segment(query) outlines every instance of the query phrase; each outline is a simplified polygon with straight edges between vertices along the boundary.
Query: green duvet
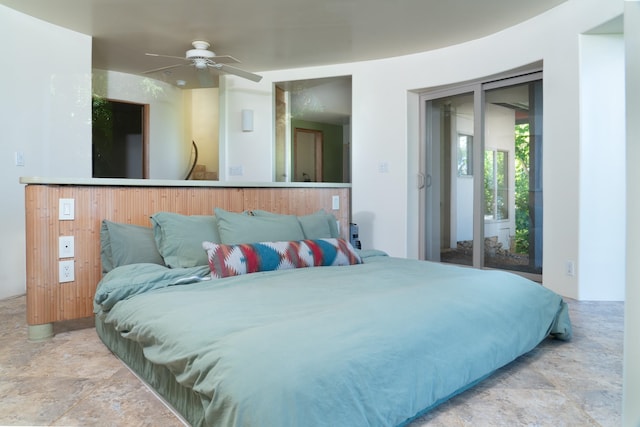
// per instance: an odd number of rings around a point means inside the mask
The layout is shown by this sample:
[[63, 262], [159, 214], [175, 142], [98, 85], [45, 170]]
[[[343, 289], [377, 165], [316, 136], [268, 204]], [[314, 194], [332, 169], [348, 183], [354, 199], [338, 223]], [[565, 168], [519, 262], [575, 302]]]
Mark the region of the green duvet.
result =
[[203, 406], [204, 418], [189, 422], [214, 426], [397, 426], [463, 390], [537, 345], [550, 334], [565, 340], [572, 336], [567, 307], [561, 297], [536, 283], [505, 272], [479, 270], [421, 261], [392, 258], [375, 253], [363, 257], [364, 264], [336, 267], [320, 267], [258, 273], [215, 280], [200, 280], [209, 276], [206, 267], [171, 269], [147, 263], [120, 267], [107, 274], [99, 285], [95, 299], [96, 312], [102, 322], [115, 328], [125, 338], [139, 344], [149, 362], [166, 367], [180, 384], [197, 392]]

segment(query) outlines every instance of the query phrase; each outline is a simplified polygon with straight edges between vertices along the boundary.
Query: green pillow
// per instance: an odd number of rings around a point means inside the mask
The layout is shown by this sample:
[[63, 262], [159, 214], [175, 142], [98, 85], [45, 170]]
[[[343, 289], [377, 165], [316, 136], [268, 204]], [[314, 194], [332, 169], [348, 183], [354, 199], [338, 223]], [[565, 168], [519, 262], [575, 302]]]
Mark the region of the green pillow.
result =
[[[339, 238], [339, 234], [337, 222], [335, 216], [321, 209], [318, 211], [312, 214], [296, 217], [300, 223], [306, 239]], [[262, 210], [255, 210], [251, 212], [256, 216], [268, 217], [289, 216]]]
[[300, 216], [297, 218], [300, 223], [304, 233], [306, 239], [314, 239], [331, 238], [331, 232], [327, 219], [319, 215], [307, 215], [305, 216]]
[[320, 218], [327, 222], [330, 232], [330, 238], [340, 238], [337, 220], [335, 216], [331, 213], [327, 213], [324, 209], [320, 209], [320, 210], [314, 213], [307, 215], [297, 217], [301, 222], [308, 221], [311, 217], [315, 220]]
[[158, 251], [154, 237], [154, 233], [152, 228], [130, 224], [118, 223], [107, 220], [103, 220], [101, 224], [100, 238], [101, 246], [101, 254], [102, 272], [105, 274], [118, 266], [139, 263], [151, 263], [164, 265], [163, 259]]
[[202, 241], [221, 243], [215, 218], [210, 215], [185, 215], [168, 212], [159, 212], [150, 217], [153, 226], [156, 245], [167, 266], [171, 268], [179, 268], [199, 266], [208, 264], [207, 254], [202, 249]]
[[305, 237], [299, 222], [295, 216], [291, 215], [265, 216], [255, 216], [238, 213], [229, 212], [220, 208], [215, 208], [214, 210], [218, 226], [221, 243], [229, 245], [230, 244], [281, 241], [289, 241], [304, 240]]

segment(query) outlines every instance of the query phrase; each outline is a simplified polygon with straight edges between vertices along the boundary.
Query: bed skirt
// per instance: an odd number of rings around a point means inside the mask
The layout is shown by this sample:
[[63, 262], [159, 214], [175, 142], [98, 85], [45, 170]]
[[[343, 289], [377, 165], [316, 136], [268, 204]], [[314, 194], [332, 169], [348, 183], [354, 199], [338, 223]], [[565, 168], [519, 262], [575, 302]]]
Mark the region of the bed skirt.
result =
[[146, 359], [139, 344], [133, 341], [122, 338], [116, 330], [101, 321], [100, 316], [96, 316], [95, 322], [97, 334], [106, 346], [120, 359], [141, 379], [145, 382], [182, 416], [185, 420], [193, 426], [204, 425], [204, 410], [199, 394], [175, 382], [175, 378], [166, 367], [153, 364]]

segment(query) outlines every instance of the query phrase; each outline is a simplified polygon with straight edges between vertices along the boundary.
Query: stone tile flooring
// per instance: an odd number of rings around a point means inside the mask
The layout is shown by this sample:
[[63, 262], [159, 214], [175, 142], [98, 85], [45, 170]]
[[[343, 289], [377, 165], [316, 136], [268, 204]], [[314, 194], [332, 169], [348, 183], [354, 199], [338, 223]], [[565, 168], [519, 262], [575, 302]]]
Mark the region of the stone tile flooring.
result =
[[[624, 307], [622, 302], [580, 302], [569, 300], [574, 339], [566, 343], [548, 339], [535, 349], [499, 371], [477, 386], [457, 396], [411, 423], [409, 427], [430, 426], [620, 426], [621, 420], [622, 376]], [[184, 424], [102, 344], [96, 334], [92, 318], [54, 324], [54, 338], [41, 342], [28, 342], [27, 337], [26, 314], [26, 297], [0, 300], [0, 425], [107, 426], [179, 426]]]

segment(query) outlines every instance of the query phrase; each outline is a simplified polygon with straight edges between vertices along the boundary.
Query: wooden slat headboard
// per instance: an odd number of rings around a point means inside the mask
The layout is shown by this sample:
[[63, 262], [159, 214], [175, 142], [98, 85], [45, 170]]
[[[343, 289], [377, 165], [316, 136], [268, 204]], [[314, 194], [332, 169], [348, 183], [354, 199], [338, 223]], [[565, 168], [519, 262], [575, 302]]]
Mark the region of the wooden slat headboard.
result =
[[[235, 212], [252, 209], [261, 209], [279, 213], [302, 215], [312, 213], [322, 208], [334, 214], [340, 223], [341, 236], [347, 239], [350, 216], [350, 188], [344, 186], [330, 187], [231, 187], [126, 186], [30, 184], [25, 187], [26, 219], [26, 259], [27, 321], [29, 325], [38, 325], [65, 320], [87, 317], [93, 314], [93, 297], [96, 286], [101, 277], [100, 248], [100, 229], [102, 220], [150, 226], [149, 216], [157, 212], [166, 211], [190, 215], [211, 215], [215, 206]], [[58, 283], [58, 236], [75, 236], [75, 281], [66, 283]], [[60, 198], [74, 199], [75, 220], [58, 220], [58, 208]], [[339, 198], [339, 210], [332, 209], [335, 196]]]

